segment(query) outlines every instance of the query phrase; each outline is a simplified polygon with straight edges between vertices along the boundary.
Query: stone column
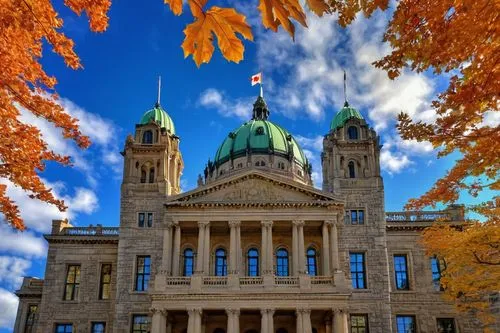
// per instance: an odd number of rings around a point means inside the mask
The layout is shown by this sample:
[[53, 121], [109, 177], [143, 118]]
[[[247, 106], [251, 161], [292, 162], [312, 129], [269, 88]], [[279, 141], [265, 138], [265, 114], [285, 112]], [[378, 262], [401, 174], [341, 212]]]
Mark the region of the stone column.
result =
[[332, 323], [333, 331], [335, 333], [348, 333], [347, 316], [347, 315], [346, 311], [339, 309], [334, 309], [333, 312], [333, 319]]
[[301, 332], [308, 333], [312, 333], [312, 325], [310, 316], [311, 314], [311, 310], [309, 309], [302, 309], [302, 319], [303, 331]]
[[239, 313], [240, 313], [238, 309], [226, 309], [227, 317], [228, 317], [227, 328], [227, 332], [230, 333], [240, 333], [239, 324]]
[[[268, 316], [267, 309], [261, 309], [261, 333], [269, 333], [268, 330]], [[271, 333], [273, 333], [272, 331]]]
[[197, 223], [199, 228], [198, 233], [198, 239], [197, 256], [196, 269], [197, 273], [202, 274], [204, 269], [204, 253], [205, 229], [206, 223], [205, 221], [201, 221]]
[[179, 276], [180, 274], [180, 257], [181, 235], [181, 231], [180, 224], [177, 220], [174, 224], [175, 228], [174, 239], [173, 260], [172, 267], [172, 275], [175, 276]]
[[330, 223], [331, 228], [330, 233], [330, 239], [331, 261], [331, 269], [334, 273], [335, 272], [339, 270], [338, 246], [338, 241], [337, 228], [336, 221], [331, 220]]
[[302, 313], [302, 309], [296, 309], [296, 332], [304, 332], [303, 318]]
[[162, 265], [162, 271], [164, 271], [167, 276], [171, 275], [171, 271], [172, 249], [172, 227], [173, 223], [170, 221], [165, 221], [165, 227], [163, 233], [163, 242]]
[[204, 257], [203, 255], [204, 261], [204, 265], [203, 267], [204, 275], [211, 275], [210, 272], [210, 257], [211, 259], [210, 252], [210, 224], [207, 220], [205, 227], [205, 231], [204, 250]]
[[267, 273], [272, 275], [273, 273], [273, 246], [272, 233], [272, 229], [273, 221], [264, 221], [266, 222], [267, 230], [267, 241], [266, 243], [267, 247], [266, 251], [267, 261]]
[[[292, 260], [293, 272], [293, 276], [298, 276], [299, 274], [299, 251], [298, 232], [297, 221], [292, 221]], [[297, 330], [298, 333], [301, 330]]]
[[237, 274], [238, 268], [238, 252], [239, 252], [237, 248], [238, 246], [237, 234], [238, 230], [238, 226], [240, 225], [240, 221], [231, 221], [227, 224], [229, 224], [230, 230], [230, 246], [229, 259], [230, 259], [229, 266], [229, 274]]
[[273, 309], [269, 309], [267, 310], [268, 316], [268, 332], [270, 333], [274, 333], [274, 314], [275, 310]]
[[261, 224], [261, 256], [260, 254], [261, 260], [261, 274], [267, 274], [266, 269], [267, 271], [267, 228], [265, 225], [265, 221], [262, 221]]
[[243, 259], [241, 241], [241, 223], [239, 223], [236, 228], [236, 249], [237, 253], [235, 254], [237, 255], [236, 262], [236, 269], [238, 273], [238, 274], [242, 275], [244, 272]]
[[188, 326], [187, 333], [201, 333], [201, 329], [202, 319], [201, 317], [202, 313], [202, 309], [200, 308], [189, 308], [188, 311], [189, 318], [188, 321]]
[[297, 221], [298, 231], [298, 247], [299, 255], [298, 259], [299, 267], [299, 274], [303, 274], [306, 272], [305, 257], [305, 250], [304, 229], [304, 221]]
[[151, 309], [152, 314], [151, 333], [166, 333], [166, 323], [164, 319], [163, 320], [163, 315], [161, 311], [158, 309], [152, 308], [154, 309]]
[[322, 274], [325, 276], [331, 275], [330, 266], [330, 252], [329, 237], [328, 226], [327, 221], [324, 221], [322, 227], [322, 269], [323, 267]]
[[329, 317], [326, 321], [325, 319], [325, 333], [332, 333], [332, 321]]

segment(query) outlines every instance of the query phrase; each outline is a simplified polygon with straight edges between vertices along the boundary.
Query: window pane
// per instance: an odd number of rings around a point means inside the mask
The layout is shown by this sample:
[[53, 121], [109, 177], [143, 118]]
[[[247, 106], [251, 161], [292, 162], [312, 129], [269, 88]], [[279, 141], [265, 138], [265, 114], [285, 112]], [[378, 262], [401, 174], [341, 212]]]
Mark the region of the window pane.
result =
[[145, 219], [145, 213], [139, 213], [138, 216], [138, 226], [140, 227], [144, 227]]
[[66, 278], [66, 283], [64, 291], [64, 295], [63, 299], [66, 300], [75, 300], [78, 298], [78, 294], [80, 279], [80, 265], [68, 265], [67, 273]]
[[148, 284], [150, 276], [150, 270], [151, 260], [149, 256], [138, 256], [137, 259], [136, 277], [135, 284], [135, 290], [138, 291], [146, 291], [148, 288]]
[[351, 210], [351, 223], [353, 224], [357, 224], [358, 222], [357, 211], [355, 210]]
[[227, 276], [227, 262], [226, 253], [224, 249], [218, 249], [217, 251], [216, 249], [215, 268], [215, 276]]
[[455, 320], [452, 318], [437, 318], [437, 332], [440, 333], [454, 333], [456, 332], [455, 327]]
[[92, 323], [92, 328], [91, 332], [94, 333], [105, 333], [105, 323], [101, 322], [97, 322], [99, 323]]
[[397, 329], [397, 333], [414, 333], [416, 332], [415, 327], [415, 317], [413, 316], [397, 316], [396, 319]]
[[431, 258], [431, 266], [432, 276], [434, 288], [436, 291], [442, 290], [441, 287], [440, 283], [441, 273], [439, 262], [439, 260], [435, 257], [433, 258]]
[[191, 276], [193, 275], [194, 267], [194, 253], [192, 249], [186, 249], [184, 252], [184, 268], [183, 275], [186, 276]]
[[352, 287], [356, 289], [366, 289], [366, 282], [365, 261], [365, 257], [364, 253], [350, 253], [350, 265], [351, 273]]
[[148, 227], [152, 227], [153, 223], [153, 213], [148, 213], [148, 218], [147, 225]]
[[111, 272], [111, 264], [103, 264], [101, 267], [101, 276], [99, 294], [99, 299], [109, 299], [110, 295]]
[[406, 255], [395, 255], [394, 258], [394, 264], [396, 283], [396, 288], [399, 290], [408, 290], [409, 288], [408, 276], [407, 265], [407, 259]]
[[306, 266], [308, 274], [312, 276], [316, 276], [317, 274], [317, 265], [316, 250], [312, 248], [311, 248], [307, 250], [307, 258], [306, 256], [307, 262], [306, 261], [307, 268]]
[[135, 333], [149, 333], [150, 331], [150, 319], [148, 316], [144, 315], [134, 315], [133, 317], [133, 321], [132, 332]]
[[364, 212], [363, 210], [359, 210], [358, 213], [358, 223], [360, 224], [364, 224]]
[[351, 333], [368, 333], [368, 320], [367, 315], [351, 315]]
[[288, 251], [285, 249], [279, 249], [276, 256], [277, 270], [276, 275], [279, 276], [289, 276], [289, 270]]
[[250, 249], [247, 254], [247, 259], [248, 263], [247, 264], [248, 270], [247, 274], [248, 276], [252, 276], [254, 277], [259, 275], [259, 261], [258, 250], [254, 249]]

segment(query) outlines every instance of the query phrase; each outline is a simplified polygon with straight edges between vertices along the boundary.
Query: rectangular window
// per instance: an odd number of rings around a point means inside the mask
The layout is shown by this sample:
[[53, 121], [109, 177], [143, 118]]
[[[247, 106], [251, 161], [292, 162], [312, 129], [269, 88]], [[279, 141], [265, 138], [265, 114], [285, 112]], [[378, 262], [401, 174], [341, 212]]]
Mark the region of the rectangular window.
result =
[[110, 264], [102, 264], [101, 267], [100, 282], [99, 295], [99, 299], [102, 300], [106, 300], [110, 298], [111, 273], [112, 265]]
[[437, 332], [440, 333], [456, 333], [455, 324], [455, 320], [452, 318], [437, 318]]
[[368, 324], [368, 316], [365, 314], [351, 314], [350, 317], [351, 328], [350, 332], [353, 333], [369, 333]]
[[347, 224], [357, 225], [358, 224], [364, 224], [365, 217], [364, 210], [347, 210], [346, 213], [345, 219]]
[[151, 261], [150, 256], [138, 256], [137, 259], [136, 271], [135, 288], [133, 288], [137, 291], [147, 291], [150, 277]]
[[403, 254], [401, 255], [394, 255], [394, 265], [396, 284], [396, 289], [399, 290], [409, 290], [408, 271], [407, 260], [407, 256]]
[[437, 291], [443, 290], [440, 283], [441, 274], [441, 270], [439, 261], [436, 257], [432, 257], [434, 258], [431, 258], [431, 265], [432, 277], [434, 288]]
[[139, 213], [138, 214], [138, 226], [141, 227], [149, 227], [149, 228], [153, 226], [153, 213], [149, 212], [141, 212]]
[[132, 332], [133, 333], [150, 333], [150, 319], [148, 316], [144, 315], [133, 315]]
[[353, 289], [366, 289], [366, 280], [365, 261], [365, 257], [364, 253], [350, 253], [350, 265], [352, 285]]
[[397, 316], [396, 315], [397, 333], [416, 333], [416, 323], [415, 316], [401, 315]]
[[66, 277], [64, 296], [63, 300], [76, 300], [78, 299], [80, 279], [80, 269], [81, 269], [80, 265], [68, 265]]
[[91, 326], [91, 333], [105, 333], [106, 331], [106, 323], [104, 322], [93, 322]]
[[36, 305], [30, 305], [29, 304], [28, 311], [25, 323], [25, 327], [24, 332], [26, 333], [30, 333], [34, 332], [34, 327], [36, 322], [38, 310], [38, 306]]
[[73, 328], [72, 324], [56, 324], [55, 331], [55, 333], [71, 333], [73, 332]]

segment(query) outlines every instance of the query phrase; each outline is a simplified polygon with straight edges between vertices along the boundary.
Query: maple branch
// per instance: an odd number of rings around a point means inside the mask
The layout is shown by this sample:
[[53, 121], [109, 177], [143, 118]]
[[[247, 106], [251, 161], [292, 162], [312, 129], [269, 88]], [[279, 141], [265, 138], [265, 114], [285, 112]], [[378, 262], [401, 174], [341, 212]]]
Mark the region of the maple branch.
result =
[[497, 266], [500, 265], [500, 261], [498, 262], [493, 262], [487, 261], [480, 259], [476, 252], [472, 251], [472, 253], [478, 263], [481, 264], [493, 266]]

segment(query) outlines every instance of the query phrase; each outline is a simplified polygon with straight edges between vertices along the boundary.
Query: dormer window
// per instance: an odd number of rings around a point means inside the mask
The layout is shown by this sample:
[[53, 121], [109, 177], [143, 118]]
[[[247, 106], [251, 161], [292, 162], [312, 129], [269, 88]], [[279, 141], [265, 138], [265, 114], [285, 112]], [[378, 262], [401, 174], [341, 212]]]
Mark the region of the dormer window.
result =
[[357, 140], [358, 138], [358, 128], [355, 126], [350, 126], [348, 129], [348, 139], [353, 140]]
[[153, 132], [150, 130], [148, 130], [144, 132], [143, 135], [142, 143], [145, 144], [152, 144], [153, 142]]
[[264, 135], [264, 128], [260, 126], [261, 127], [257, 127], [256, 132], [255, 131], [256, 135]]
[[284, 170], [285, 169], [285, 165], [284, 162], [278, 162], [278, 169]]

